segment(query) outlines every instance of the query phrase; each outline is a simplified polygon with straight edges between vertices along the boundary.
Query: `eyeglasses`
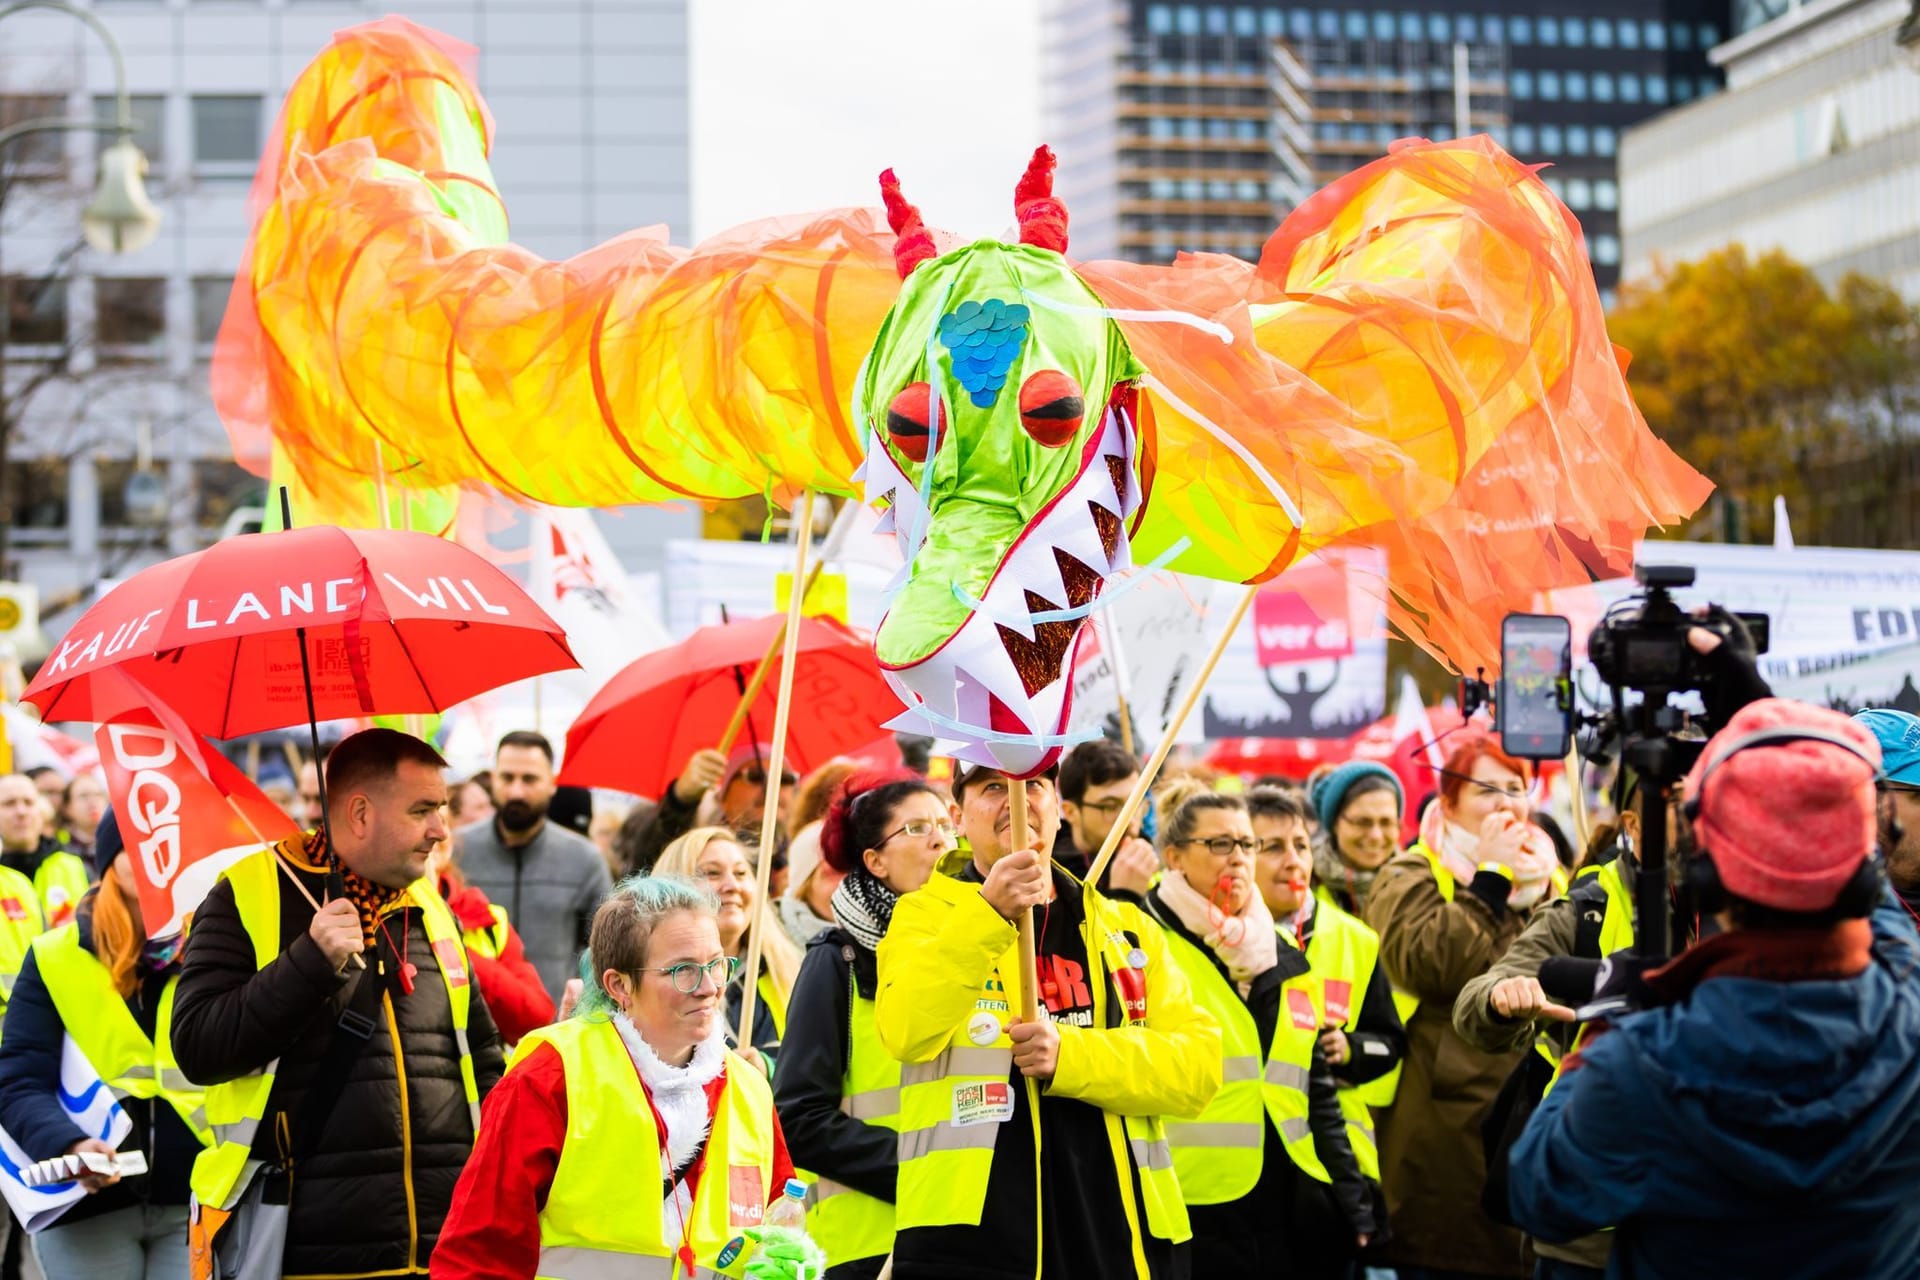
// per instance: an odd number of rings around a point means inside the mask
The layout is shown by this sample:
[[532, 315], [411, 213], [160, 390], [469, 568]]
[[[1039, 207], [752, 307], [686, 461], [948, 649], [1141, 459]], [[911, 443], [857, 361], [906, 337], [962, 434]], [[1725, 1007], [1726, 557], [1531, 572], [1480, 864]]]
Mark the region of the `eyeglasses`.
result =
[[643, 973], [653, 972], [666, 975], [676, 990], [683, 994], [693, 994], [700, 990], [705, 980], [711, 980], [716, 987], [724, 987], [736, 976], [742, 963], [738, 957], [725, 956], [705, 963], [683, 962], [667, 967], [644, 967], [636, 971]]
[[957, 829], [949, 820], [916, 820], [910, 821], [884, 836], [879, 843], [884, 844], [896, 836], [903, 834], [916, 839], [922, 839], [936, 833], [948, 840], [954, 840], [957, 836]]
[[1253, 840], [1228, 836], [1219, 836], [1204, 840], [1192, 839], [1175, 842], [1182, 845], [1204, 845], [1213, 856], [1221, 858], [1230, 857], [1237, 852], [1246, 853], [1255, 853], [1259, 848], [1259, 843]]

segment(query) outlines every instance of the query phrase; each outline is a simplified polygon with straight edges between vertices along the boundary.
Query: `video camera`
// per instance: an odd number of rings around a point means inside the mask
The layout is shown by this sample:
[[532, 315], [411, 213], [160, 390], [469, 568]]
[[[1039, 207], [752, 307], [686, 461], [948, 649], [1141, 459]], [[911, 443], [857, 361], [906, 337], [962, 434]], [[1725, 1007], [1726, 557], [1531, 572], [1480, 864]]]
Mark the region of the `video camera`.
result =
[[[1579, 732], [1580, 755], [1602, 765], [1618, 756], [1638, 777], [1642, 807], [1640, 871], [1636, 886], [1636, 949], [1642, 957], [1660, 957], [1668, 951], [1666, 807], [1674, 785], [1685, 775], [1719, 722], [1763, 687], [1751, 661], [1768, 648], [1770, 625], [1764, 614], [1735, 614], [1715, 605], [1698, 614], [1683, 609], [1671, 593], [1695, 584], [1693, 567], [1637, 564], [1634, 577], [1642, 591], [1611, 606], [1589, 635], [1588, 658], [1611, 694], [1611, 708], [1599, 714], [1581, 713], [1573, 695], [1571, 622], [1557, 615], [1509, 614], [1502, 622], [1502, 669], [1496, 692], [1481, 681], [1466, 681], [1462, 699], [1464, 713], [1491, 700], [1503, 751], [1533, 760], [1565, 760]], [[1721, 636], [1723, 652], [1701, 655], [1688, 638], [1697, 627]], [[1706, 713], [1694, 713], [1672, 701], [1674, 696], [1696, 695]]]

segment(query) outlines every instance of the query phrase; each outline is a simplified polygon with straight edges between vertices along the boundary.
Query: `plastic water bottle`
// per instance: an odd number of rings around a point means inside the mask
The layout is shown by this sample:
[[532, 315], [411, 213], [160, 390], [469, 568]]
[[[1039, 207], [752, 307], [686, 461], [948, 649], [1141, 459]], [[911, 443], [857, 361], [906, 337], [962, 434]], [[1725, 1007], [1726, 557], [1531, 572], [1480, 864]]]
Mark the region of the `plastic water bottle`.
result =
[[804, 1232], [806, 1225], [806, 1212], [804, 1201], [807, 1189], [805, 1184], [797, 1178], [791, 1178], [786, 1181], [782, 1197], [768, 1209], [765, 1218], [766, 1226], [783, 1228]]

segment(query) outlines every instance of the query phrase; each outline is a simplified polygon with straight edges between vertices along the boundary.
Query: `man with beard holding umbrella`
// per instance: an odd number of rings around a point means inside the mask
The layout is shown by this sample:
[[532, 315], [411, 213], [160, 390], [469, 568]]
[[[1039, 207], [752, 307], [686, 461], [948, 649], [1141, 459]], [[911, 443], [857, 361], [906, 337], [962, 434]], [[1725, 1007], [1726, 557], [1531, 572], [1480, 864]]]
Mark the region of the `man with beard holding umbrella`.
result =
[[456, 859], [467, 882], [483, 891], [491, 902], [505, 908], [550, 996], [558, 1002], [586, 941], [591, 918], [612, 887], [610, 873], [592, 842], [547, 820], [555, 788], [552, 745], [543, 735], [525, 730], [507, 733], [498, 744], [493, 771], [493, 798], [497, 809], [491, 820], [462, 828], [456, 836]]

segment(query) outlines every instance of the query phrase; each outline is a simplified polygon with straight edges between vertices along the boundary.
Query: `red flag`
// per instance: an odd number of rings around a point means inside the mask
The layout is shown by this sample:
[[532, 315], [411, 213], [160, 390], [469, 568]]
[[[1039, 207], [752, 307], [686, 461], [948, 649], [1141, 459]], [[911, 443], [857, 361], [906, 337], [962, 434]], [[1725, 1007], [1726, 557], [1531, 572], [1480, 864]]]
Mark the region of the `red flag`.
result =
[[256, 849], [298, 833], [297, 824], [205, 739], [189, 730], [174, 711], [124, 673], [116, 673], [126, 686], [115, 713], [97, 725], [96, 741], [122, 838], [133, 868], [148, 937], [163, 937], [180, 929], [226, 867]]

